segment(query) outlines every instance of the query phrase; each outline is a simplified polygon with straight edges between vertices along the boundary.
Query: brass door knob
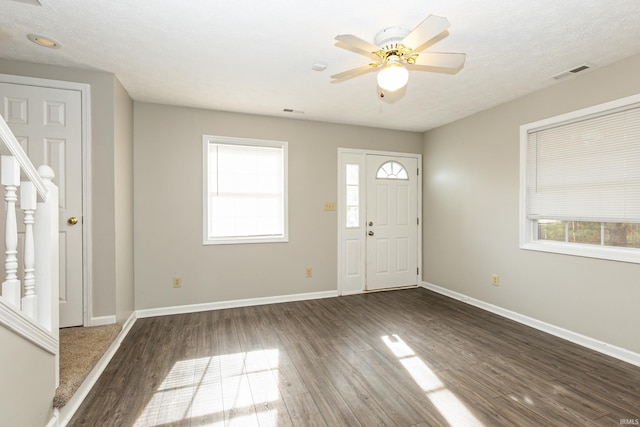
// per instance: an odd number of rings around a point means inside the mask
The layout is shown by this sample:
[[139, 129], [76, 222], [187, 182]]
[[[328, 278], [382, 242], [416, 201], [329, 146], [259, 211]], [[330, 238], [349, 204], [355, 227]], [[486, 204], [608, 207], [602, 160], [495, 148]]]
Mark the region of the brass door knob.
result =
[[74, 217], [70, 217], [67, 221], [70, 225], [74, 225], [78, 223], [78, 218]]

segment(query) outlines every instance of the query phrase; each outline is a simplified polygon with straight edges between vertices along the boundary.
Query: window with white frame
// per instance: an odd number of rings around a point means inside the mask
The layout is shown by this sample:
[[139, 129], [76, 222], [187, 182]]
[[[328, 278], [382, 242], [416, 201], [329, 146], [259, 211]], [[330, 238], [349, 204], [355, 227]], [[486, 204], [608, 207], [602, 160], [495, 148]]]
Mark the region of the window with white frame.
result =
[[258, 243], [267, 242], [286, 242], [288, 238], [287, 203], [287, 142], [203, 135], [204, 176], [204, 211], [203, 216], [204, 244]]
[[360, 190], [359, 175], [359, 164], [350, 164], [346, 164], [345, 179], [346, 183], [345, 194], [345, 209], [346, 215], [345, 222], [346, 228], [355, 228], [359, 227], [360, 221], [360, 205], [359, 194]]
[[638, 95], [522, 126], [520, 134], [521, 154], [521, 187], [520, 244], [521, 248], [640, 263], [640, 95]]

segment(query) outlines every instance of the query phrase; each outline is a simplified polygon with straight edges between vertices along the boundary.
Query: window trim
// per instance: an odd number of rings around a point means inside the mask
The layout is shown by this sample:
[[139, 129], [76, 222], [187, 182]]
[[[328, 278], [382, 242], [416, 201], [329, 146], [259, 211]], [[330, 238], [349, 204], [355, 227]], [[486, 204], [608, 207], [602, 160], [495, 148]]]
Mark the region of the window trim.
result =
[[[203, 135], [202, 140], [202, 165], [203, 191], [202, 195], [203, 209], [202, 223], [203, 237], [203, 245], [236, 244], [273, 243], [285, 243], [289, 241], [288, 234], [288, 153], [288, 142], [284, 141], [268, 140], [245, 138], [210, 135]], [[210, 238], [208, 233], [209, 213], [209, 144], [243, 145], [248, 146], [275, 147], [283, 149], [283, 232], [282, 236], [249, 237], [215, 238]]]
[[535, 220], [527, 218], [527, 154], [528, 136], [530, 132], [592, 118], [601, 115], [615, 112], [615, 110], [631, 108], [635, 104], [640, 104], [640, 94], [627, 97], [548, 118], [520, 126], [520, 178], [519, 201], [519, 245], [521, 249], [601, 259], [634, 263], [640, 263], [640, 249], [593, 245], [576, 243], [541, 240], [535, 240]]

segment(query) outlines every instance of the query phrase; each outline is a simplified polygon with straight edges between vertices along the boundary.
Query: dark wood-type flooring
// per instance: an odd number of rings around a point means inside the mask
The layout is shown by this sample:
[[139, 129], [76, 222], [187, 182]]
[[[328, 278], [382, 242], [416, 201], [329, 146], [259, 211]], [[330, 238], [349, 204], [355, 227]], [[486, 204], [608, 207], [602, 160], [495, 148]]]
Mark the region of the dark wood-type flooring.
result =
[[70, 426], [344, 426], [617, 426], [640, 419], [640, 368], [603, 355], [424, 289], [406, 290], [142, 319], [137, 321], [113, 359], [72, 420]]

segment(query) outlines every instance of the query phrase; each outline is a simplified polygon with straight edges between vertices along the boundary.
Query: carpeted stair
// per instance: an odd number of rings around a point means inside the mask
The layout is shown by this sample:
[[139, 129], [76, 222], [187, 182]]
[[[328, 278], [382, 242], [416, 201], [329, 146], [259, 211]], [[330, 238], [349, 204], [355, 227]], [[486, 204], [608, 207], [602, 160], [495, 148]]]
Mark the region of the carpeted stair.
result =
[[90, 372], [118, 335], [122, 327], [118, 324], [101, 326], [65, 328], [60, 329], [60, 383], [54, 398], [53, 406], [60, 409], [68, 402]]

